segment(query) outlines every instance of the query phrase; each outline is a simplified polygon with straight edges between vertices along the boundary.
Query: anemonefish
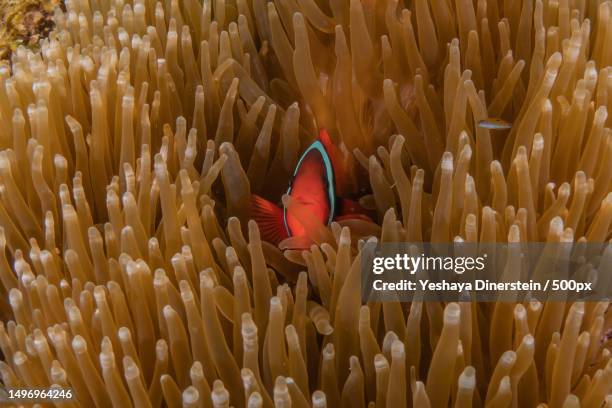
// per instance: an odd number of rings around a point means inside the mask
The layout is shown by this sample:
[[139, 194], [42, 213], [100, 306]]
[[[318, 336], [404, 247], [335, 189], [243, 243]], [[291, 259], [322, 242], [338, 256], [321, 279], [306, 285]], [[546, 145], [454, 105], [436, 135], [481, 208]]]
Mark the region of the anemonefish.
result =
[[478, 124], [479, 127], [492, 130], [499, 130], [510, 129], [512, 126], [512, 124], [501, 119], [497, 118], [488, 118], [488, 119], [480, 121]]
[[[323, 224], [328, 225], [333, 221], [338, 221], [352, 219], [370, 220], [363, 208], [357, 202], [337, 196], [337, 188], [344, 182], [343, 177], [344, 170], [340, 162], [340, 151], [332, 142], [326, 130], [322, 129], [319, 134], [319, 138], [310, 145], [303, 153], [298, 161], [286, 194]], [[303, 237], [308, 238], [310, 231], [309, 226], [305, 225], [292, 214], [285, 207], [281, 208], [275, 204], [257, 195], [251, 195], [251, 216], [258, 223], [262, 239], [276, 245], [283, 240], [290, 237]]]

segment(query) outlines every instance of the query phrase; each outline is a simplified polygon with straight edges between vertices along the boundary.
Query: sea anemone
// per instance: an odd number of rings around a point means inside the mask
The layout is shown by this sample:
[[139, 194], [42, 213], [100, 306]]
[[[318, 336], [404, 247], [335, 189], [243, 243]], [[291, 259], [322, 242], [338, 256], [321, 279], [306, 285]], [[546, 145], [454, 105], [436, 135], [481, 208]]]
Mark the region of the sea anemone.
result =
[[[8, 388], [72, 388], [76, 397], [62, 406], [131, 407], [445, 407], [612, 407], [611, 309], [608, 302], [429, 302], [361, 304], [361, 251], [364, 242], [609, 242], [612, 234], [612, 147], [612, 2], [555, 0], [498, 1], [298, 0], [135, 0], [66, 0], [65, 10], [56, 7], [53, 32], [40, 42], [40, 52], [20, 47], [0, 70], [0, 314], [1, 381]], [[326, 128], [341, 151], [349, 176], [343, 191], [374, 212], [374, 223], [355, 219], [319, 225], [288, 196], [281, 202], [302, 221], [314, 224], [311, 246], [296, 251], [290, 238], [278, 247], [262, 240], [249, 206], [252, 192], [280, 202], [301, 151], [316, 138], [318, 128]], [[478, 124], [492, 116], [513, 124], [510, 131], [491, 130]]]

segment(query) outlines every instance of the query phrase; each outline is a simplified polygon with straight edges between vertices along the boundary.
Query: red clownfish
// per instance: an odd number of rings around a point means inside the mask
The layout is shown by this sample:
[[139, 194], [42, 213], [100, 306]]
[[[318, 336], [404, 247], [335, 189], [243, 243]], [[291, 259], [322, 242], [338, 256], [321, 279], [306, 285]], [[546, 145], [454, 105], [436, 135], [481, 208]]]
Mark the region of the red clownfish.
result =
[[[371, 221], [369, 217], [364, 215], [365, 211], [357, 202], [336, 196], [336, 191], [344, 181], [343, 168], [338, 163], [340, 155], [338, 148], [332, 143], [326, 130], [322, 129], [317, 140], [312, 143], [304, 152], [297, 163], [286, 194], [323, 224], [328, 225], [333, 221], [356, 219]], [[290, 237], [309, 237], [309, 227], [305, 225], [288, 211], [286, 207], [281, 208], [275, 204], [257, 195], [251, 195], [251, 206], [252, 216], [259, 226], [262, 239], [276, 245], [283, 240]]]

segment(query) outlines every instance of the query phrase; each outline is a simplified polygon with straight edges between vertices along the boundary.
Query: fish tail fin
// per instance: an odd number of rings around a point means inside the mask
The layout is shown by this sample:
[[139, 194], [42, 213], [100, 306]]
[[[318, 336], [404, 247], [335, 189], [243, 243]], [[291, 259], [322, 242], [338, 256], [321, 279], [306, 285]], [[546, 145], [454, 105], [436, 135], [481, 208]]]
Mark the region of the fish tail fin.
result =
[[357, 201], [346, 198], [337, 198], [337, 202], [339, 206], [337, 213], [340, 216], [351, 214], [366, 214], [367, 210], [360, 205]]
[[259, 196], [253, 194], [251, 197], [251, 216], [258, 224], [262, 240], [278, 245], [278, 243], [288, 237], [283, 220], [283, 210], [273, 203]]
[[373, 222], [371, 218], [366, 215], [362, 214], [355, 213], [353, 214], [347, 214], [339, 216], [338, 216], [333, 220], [338, 222], [340, 221], [355, 220], [360, 220], [364, 221]]
[[339, 198], [339, 207], [338, 214], [335, 218], [335, 221], [340, 221], [352, 219], [358, 219], [366, 221], [373, 221], [367, 214], [370, 212], [365, 209], [356, 201], [344, 198]]

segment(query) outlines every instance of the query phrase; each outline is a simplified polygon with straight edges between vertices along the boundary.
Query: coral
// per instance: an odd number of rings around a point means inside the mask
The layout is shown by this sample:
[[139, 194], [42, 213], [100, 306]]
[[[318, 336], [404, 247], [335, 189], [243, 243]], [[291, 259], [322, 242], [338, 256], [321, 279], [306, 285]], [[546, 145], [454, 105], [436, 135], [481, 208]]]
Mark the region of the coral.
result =
[[53, 21], [52, 17], [54, 8], [63, 4], [58, 0], [2, 0], [0, 3], [0, 20], [2, 24], [0, 27], [0, 59], [5, 59], [10, 57], [11, 53], [21, 44], [32, 47], [36, 46], [41, 38], [49, 34], [53, 27]]

